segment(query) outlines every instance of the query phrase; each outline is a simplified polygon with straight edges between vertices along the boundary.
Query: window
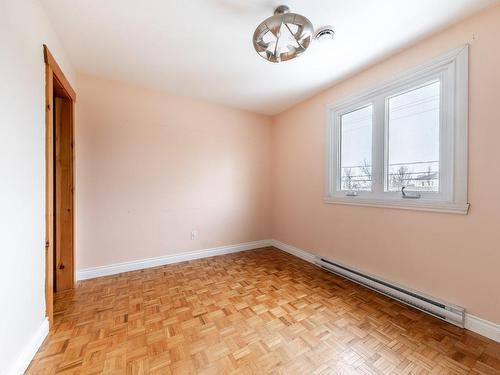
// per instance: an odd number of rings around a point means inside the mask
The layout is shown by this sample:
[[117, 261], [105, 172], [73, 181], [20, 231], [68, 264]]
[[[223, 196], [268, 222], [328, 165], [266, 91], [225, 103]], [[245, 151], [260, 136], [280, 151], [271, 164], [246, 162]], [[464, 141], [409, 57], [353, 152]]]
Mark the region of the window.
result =
[[327, 108], [327, 172], [326, 201], [334, 203], [391, 207], [457, 213], [467, 213], [467, 122], [468, 90], [468, 47], [465, 46], [367, 92]]

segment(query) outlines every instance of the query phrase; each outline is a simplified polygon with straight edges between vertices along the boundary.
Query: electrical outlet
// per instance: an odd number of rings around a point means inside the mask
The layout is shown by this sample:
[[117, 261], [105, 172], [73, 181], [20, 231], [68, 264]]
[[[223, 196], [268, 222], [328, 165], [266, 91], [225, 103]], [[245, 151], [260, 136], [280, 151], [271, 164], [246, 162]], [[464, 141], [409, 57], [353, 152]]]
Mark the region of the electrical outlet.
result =
[[191, 230], [191, 237], [190, 235], [191, 240], [197, 240], [198, 238], [198, 232], [197, 230], [193, 230], [192, 232]]

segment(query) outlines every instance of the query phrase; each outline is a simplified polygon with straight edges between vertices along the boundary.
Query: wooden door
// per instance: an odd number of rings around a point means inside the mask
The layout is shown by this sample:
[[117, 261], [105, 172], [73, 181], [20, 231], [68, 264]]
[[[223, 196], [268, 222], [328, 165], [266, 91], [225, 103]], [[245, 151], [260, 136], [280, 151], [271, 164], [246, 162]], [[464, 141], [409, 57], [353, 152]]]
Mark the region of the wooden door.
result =
[[76, 94], [46, 45], [43, 45], [43, 52], [46, 71], [46, 116], [45, 121], [46, 143], [46, 238], [45, 247], [46, 267], [45, 282], [46, 311], [51, 328], [53, 324], [54, 306], [54, 290], [66, 290], [74, 287], [74, 200], [74, 125], [74, 109], [76, 98]]
[[57, 292], [72, 289], [74, 284], [73, 227], [73, 104], [72, 100], [58, 97], [54, 98], [55, 156], [55, 271], [55, 291]]

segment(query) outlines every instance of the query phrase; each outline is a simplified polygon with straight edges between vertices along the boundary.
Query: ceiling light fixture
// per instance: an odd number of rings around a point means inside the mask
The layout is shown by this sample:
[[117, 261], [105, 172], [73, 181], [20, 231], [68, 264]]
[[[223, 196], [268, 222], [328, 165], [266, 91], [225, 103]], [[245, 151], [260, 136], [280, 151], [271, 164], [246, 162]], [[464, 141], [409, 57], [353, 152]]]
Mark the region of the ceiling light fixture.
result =
[[331, 26], [327, 26], [320, 28], [315, 34], [312, 23], [304, 16], [294, 13], [290, 13], [290, 9], [287, 6], [283, 5], [275, 9], [274, 15], [268, 18], [259, 25], [254, 32], [253, 41], [254, 47], [257, 53], [262, 57], [271, 62], [276, 63], [293, 59], [305, 52], [314, 38], [321, 41], [333, 39], [334, 32]]

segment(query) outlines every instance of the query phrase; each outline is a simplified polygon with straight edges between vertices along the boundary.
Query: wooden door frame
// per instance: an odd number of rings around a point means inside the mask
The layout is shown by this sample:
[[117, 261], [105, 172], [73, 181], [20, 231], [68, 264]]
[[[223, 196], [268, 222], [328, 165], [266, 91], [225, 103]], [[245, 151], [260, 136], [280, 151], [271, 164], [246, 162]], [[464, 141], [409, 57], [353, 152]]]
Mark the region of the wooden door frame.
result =
[[72, 205], [71, 203], [73, 241], [71, 246], [72, 256], [72, 261], [67, 266], [72, 276], [72, 286], [75, 280], [74, 249], [75, 217], [74, 213], [75, 161], [74, 145], [75, 129], [75, 122], [74, 118], [75, 110], [76, 94], [64, 74], [46, 45], [43, 45], [43, 50], [45, 66], [45, 140], [46, 176], [46, 210], [45, 219], [46, 229], [45, 256], [46, 260], [45, 265], [45, 285], [46, 313], [52, 326], [53, 321], [54, 271], [54, 157], [54, 96], [62, 97], [71, 101], [71, 115], [69, 120], [72, 131], [72, 138], [71, 142], [72, 154]]

